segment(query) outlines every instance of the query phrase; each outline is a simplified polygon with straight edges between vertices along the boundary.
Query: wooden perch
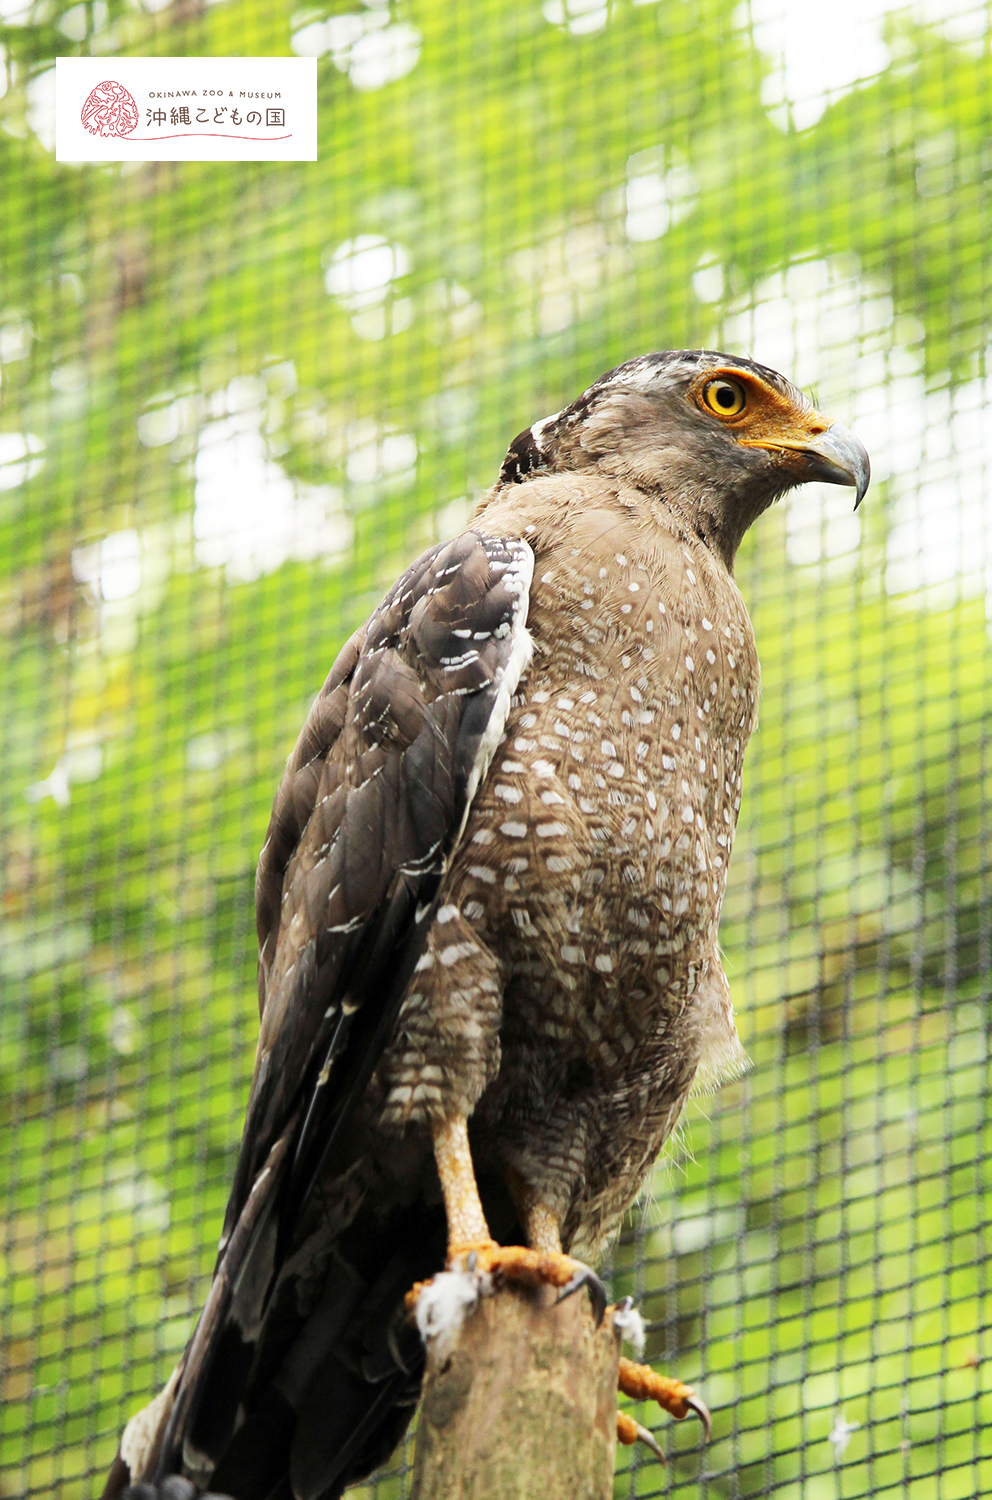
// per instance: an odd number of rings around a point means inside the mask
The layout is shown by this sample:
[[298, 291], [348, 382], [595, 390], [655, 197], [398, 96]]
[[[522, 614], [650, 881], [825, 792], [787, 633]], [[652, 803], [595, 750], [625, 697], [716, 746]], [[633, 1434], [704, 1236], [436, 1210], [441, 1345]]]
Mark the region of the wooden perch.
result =
[[529, 1291], [507, 1285], [494, 1295], [483, 1297], [447, 1351], [439, 1341], [431, 1341], [416, 1440], [412, 1500], [608, 1500], [612, 1500], [616, 1440], [617, 1378], [620, 1341], [613, 1328], [612, 1308], [596, 1330], [588, 1297], [583, 1291], [555, 1306], [553, 1289]]

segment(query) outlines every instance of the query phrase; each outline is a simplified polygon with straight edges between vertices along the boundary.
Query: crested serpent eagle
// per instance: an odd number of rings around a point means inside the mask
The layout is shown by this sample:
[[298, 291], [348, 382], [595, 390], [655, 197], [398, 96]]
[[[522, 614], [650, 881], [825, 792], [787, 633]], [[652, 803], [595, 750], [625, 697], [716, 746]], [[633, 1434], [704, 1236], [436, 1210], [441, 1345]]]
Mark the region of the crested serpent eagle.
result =
[[810, 479], [867, 489], [869, 458], [855, 436], [819, 413], [784, 377], [751, 361], [707, 350], [636, 357], [598, 379], [571, 405], [520, 433], [463, 535], [428, 549], [341, 649], [287, 763], [258, 865], [256, 888], [261, 1029], [245, 1125], [212, 1285], [195, 1331], [166, 1389], [127, 1425], [104, 1495], [167, 1496], [209, 1490], [248, 1500], [330, 1500], [385, 1459], [402, 1435], [418, 1399], [425, 1354], [404, 1302], [412, 1285], [472, 1250], [494, 1273], [578, 1285], [631, 1204], [679, 1116], [694, 1078], [732, 1075], [743, 1062], [716, 937], [760, 682], [752, 628], [732, 571], [747, 527], [777, 498]]

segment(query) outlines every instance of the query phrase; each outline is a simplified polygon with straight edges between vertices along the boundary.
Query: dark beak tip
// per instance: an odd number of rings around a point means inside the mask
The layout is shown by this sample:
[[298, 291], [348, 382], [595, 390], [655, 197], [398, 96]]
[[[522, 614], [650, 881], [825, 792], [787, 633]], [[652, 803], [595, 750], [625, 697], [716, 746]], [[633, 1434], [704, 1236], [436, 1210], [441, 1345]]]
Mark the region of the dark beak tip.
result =
[[871, 472], [869, 455], [860, 440], [851, 431], [836, 422], [805, 449], [811, 464], [810, 477], [837, 484], [850, 485], [856, 488], [855, 512], [860, 505], [869, 487]]

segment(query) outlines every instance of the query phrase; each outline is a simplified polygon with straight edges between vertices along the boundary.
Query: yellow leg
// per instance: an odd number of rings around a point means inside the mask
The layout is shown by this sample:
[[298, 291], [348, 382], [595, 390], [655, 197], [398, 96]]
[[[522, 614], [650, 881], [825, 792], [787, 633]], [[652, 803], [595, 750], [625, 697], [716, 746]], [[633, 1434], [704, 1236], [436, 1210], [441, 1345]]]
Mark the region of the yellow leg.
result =
[[559, 1225], [556, 1215], [543, 1204], [535, 1201], [526, 1213], [526, 1229], [528, 1244], [534, 1249], [550, 1254], [560, 1254], [562, 1249]]
[[[605, 1289], [592, 1271], [562, 1254], [558, 1222], [548, 1209], [531, 1198], [525, 1202], [522, 1211], [530, 1247], [497, 1245], [491, 1237], [479, 1195], [469, 1144], [466, 1118], [456, 1116], [432, 1127], [433, 1145], [448, 1221], [448, 1266], [464, 1263], [466, 1268], [487, 1272], [499, 1280], [508, 1280], [530, 1287], [548, 1285], [559, 1289], [566, 1297], [583, 1285], [589, 1289], [597, 1326], [605, 1309]], [[407, 1295], [407, 1305], [414, 1308], [422, 1285], [418, 1283]]]
[[532, 1249], [549, 1254], [561, 1254], [562, 1249], [559, 1223], [556, 1215], [539, 1199], [534, 1191], [519, 1175], [516, 1171], [511, 1169], [507, 1174], [507, 1182], [519, 1216], [524, 1227], [527, 1243]]
[[449, 1260], [461, 1247], [488, 1245], [492, 1243], [477, 1187], [468, 1139], [467, 1119], [457, 1116], [433, 1127], [433, 1146], [446, 1209], [448, 1224]]

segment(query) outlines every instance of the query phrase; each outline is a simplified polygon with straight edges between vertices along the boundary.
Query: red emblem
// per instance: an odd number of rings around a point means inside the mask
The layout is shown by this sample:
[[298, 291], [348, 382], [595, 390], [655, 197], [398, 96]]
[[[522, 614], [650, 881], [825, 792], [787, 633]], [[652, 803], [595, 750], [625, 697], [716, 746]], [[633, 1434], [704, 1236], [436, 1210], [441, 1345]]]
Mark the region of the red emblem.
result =
[[107, 137], [124, 137], [131, 133], [138, 124], [139, 116], [135, 100], [124, 86], [115, 81], [107, 80], [97, 85], [88, 96], [81, 112], [81, 122], [90, 133]]

